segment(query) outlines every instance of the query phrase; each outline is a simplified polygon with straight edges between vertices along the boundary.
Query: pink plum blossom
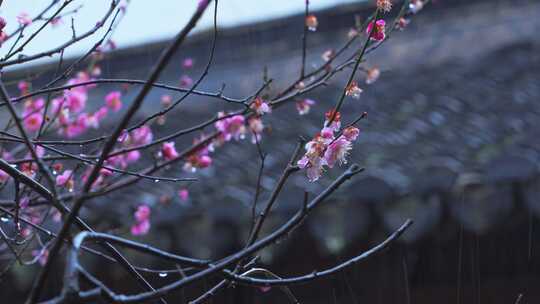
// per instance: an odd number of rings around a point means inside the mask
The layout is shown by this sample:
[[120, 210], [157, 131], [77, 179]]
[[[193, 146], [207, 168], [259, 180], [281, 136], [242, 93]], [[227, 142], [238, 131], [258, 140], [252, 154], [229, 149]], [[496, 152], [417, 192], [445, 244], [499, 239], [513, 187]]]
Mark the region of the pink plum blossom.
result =
[[366, 29], [366, 34], [369, 35], [371, 34], [370, 38], [376, 41], [380, 41], [384, 40], [386, 36], [385, 31], [386, 22], [382, 19], [378, 19], [375, 23], [372, 21], [369, 23]]
[[313, 105], [315, 104], [315, 101], [311, 99], [306, 98], [296, 102], [296, 108], [299, 114], [300, 115], [304, 115], [308, 113]]
[[106, 95], [105, 99], [107, 107], [108, 107], [115, 112], [117, 112], [122, 108], [121, 93], [120, 91], [112, 91]]
[[359, 129], [353, 126], [352, 126], [345, 128], [343, 131], [343, 135], [346, 139], [350, 141], [354, 141], [358, 138], [360, 131]]
[[87, 93], [85, 91], [79, 90], [66, 90], [64, 93], [65, 102], [65, 106], [72, 112], [74, 113], [78, 113], [84, 110], [86, 106], [87, 97]]
[[356, 81], [351, 81], [351, 82], [346, 88], [346, 95], [349, 96], [354, 97], [352, 98], [358, 99], [363, 91], [360, 87], [359, 88]]
[[330, 144], [328, 146], [325, 152], [324, 156], [326, 163], [329, 168], [333, 168], [337, 161], [340, 164], [346, 164], [346, 157], [352, 148], [352, 143], [342, 136], [335, 140]]
[[32, 132], [38, 131], [43, 121], [43, 117], [41, 113], [34, 113], [29, 115], [25, 118], [23, 122], [26, 129]]
[[150, 207], [144, 204], [138, 206], [136, 212], [134, 213], [135, 223], [132, 225], [131, 230], [132, 235], [138, 236], [139, 235], [143, 235], [147, 234], [150, 228], [150, 219], [151, 211]]
[[377, 81], [380, 76], [381, 73], [379, 69], [377, 68], [371, 68], [367, 70], [366, 83], [367, 84], [372, 84]]
[[248, 122], [249, 128], [252, 134], [252, 143], [256, 144], [256, 143], [261, 141], [262, 134], [264, 130], [264, 125], [259, 117], [253, 117], [248, 120]]
[[224, 141], [229, 141], [234, 138], [235, 140], [244, 139], [246, 130], [245, 125], [245, 120], [244, 116], [240, 115], [235, 115], [231, 117], [224, 118], [226, 113], [220, 112], [218, 114], [218, 118], [222, 118], [214, 124], [218, 131], [220, 131]]
[[168, 160], [172, 160], [178, 158], [178, 153], [175, 148], [175, 143], [173, 142], [167, 142], [163, 144], [161, 152], [164, 159]]
[[23, 26], [26, 26], [31, 24], [32, 23], [32, 19], [30, 18], [29, 14], [25, 12], [21, 12], [16, 18], [18, 23]]
[[65, 170], [62, 174], [57, 176], [56, 179], [56, 185], [62, 187], [67, 188], [70, 192], [73, 191], [74, 187], [74, 182], [73, 171], [71, 170]]
[[153, 139], [153, 134], [149, 126], [144, 125], [130, 132], [131, 136], [130, 138], [133, 144], [138, 145], [145, 145], [151, 143]]
[[263, 115], [266, 113], [271, 113], [271, 109], [270, 105], [261, 98], [259, 97], [258, 97], [250, 104], [250, 108], [254, 111], [259, 115]]

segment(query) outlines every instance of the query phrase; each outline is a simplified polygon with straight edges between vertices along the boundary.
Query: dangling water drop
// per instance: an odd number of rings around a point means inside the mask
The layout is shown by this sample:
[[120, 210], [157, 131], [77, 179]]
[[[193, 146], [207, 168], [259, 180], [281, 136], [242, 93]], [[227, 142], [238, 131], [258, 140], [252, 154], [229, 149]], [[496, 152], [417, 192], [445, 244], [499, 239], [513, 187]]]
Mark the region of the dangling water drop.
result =
[[163, 272], [164, 273], [159, 273], [159, 277], [163, 277], [161, 278], [167, 277], [168, 274]]
[[4, 222], [4, 223], [9, 221], [9, 218], [5, 217], [0, 217], [0, 221]]
[[159, 179], [155, 179], [154, 182], [157, 183], [159, 182]]

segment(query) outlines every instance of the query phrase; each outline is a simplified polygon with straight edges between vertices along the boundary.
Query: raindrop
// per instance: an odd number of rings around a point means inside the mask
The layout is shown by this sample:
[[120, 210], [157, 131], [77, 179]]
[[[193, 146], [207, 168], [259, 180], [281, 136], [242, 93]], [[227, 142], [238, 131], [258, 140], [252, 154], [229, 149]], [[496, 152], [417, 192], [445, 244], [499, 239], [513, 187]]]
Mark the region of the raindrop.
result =
[[57, 175], [59, 173], [55, 170], [52, 171], [53, 175]]
[[9, 221], [9, 218], [5, 217], [0, 217], [0, 221], [4, 222], [4, 223]]
[[159, 273], [159, 277], [163, 277], [161, 278], [167, 277], [168, 274], [166, 273]]
[[155, 179], [154, 182], [157, 183], [159, 182], [159, 179]]

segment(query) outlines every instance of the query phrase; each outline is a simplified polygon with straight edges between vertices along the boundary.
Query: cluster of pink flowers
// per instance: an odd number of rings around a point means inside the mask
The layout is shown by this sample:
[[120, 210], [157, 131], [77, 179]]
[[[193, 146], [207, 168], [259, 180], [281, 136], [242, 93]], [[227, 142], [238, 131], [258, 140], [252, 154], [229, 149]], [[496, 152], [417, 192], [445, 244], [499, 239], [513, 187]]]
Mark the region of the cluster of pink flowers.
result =
[[137, 209], [134, 214], [135, 223], [131, 226], [131, 234], [136, 236], [140, 235], [144, 235], [147, 234], [150, 228], [150, 220], [151, 210], [149, 206], [144, 204], [137, 206]]
[[[58, 133], [67, 137], [72, 138], [80, 136], [90, 128], [98, 129], [101, 121], [106, 118], [108, 111], [107, 107], [103, 106], [93, 113], [85, 112], [88, 95], [88, 90], [96, 86], [94, 85], [86, 85], [84, 86], [77, 86], [63, 92], [62, 96], [55, 98], [51, 101], [51, 114], [58, 128]], [[91, 76], [85, 72], [79, 72], [76, 76], [68, 81], [66, 85], [74, 85], [91, 80]]]
[[371, 21], [368, 25], [366, 29], [366, 34], [368, 35], [373, 31], [370, 38], [373, 40], [378, 41], [382, 41], [385, 39], [386, 35], [385, 30], [386, 32], [386, 22], [382, 19], [380, 19], [376, 21]]
[[[306, 169], [308, 179], [312, 182], [318, 180], [326, 167], [333, 168], [336, 164], [344, 164], [347, 162], [346, 158], [349, 152], [352, 148], [352, 144], [357, 138], [359, 134], [359, 129], [353, 126], [350, 126], [341, 131], [341, 116], [339, 112], [330, 111], [326, 113], [326, 120], [320, 133], [316, 134], [314, 138], [305, 145], [306, 154], [297, 162], [298, 166], [302, 169]], [[334, 117], [333, 123], [329, 124], [330, 117]]]
[[[145, 125], [130, 132], [126, 132], [118, 139], [121, 144], [120, 148], [124, 148], [127, 149], [144, 145], [151, 143], [153, 139], [153, 135], [152, 131], [150, 127]], [[128, 165], [133, 163], [139, 160], [141, 156], [140, 150], [135, 149], [127, 152], [110, 157], [107, 159], [106, 164], [117, 168], [125, 169]], [[106, 176], [108, 172], [104, 172]]]

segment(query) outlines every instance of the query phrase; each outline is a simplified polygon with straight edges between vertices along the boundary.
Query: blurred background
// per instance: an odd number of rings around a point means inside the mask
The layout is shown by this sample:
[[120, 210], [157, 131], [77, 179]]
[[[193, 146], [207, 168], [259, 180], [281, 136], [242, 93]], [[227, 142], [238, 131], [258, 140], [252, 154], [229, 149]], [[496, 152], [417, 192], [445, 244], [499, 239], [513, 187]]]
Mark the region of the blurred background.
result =
[[[333, 195], [289, 238], [262, 251], [261, 263], [281, 276], [304, 274], [340, 263], [380, 242], [407, 218], [415, 219], [414, 226], [391, 248], [382, 255], [331, 278], [291, 288], [301, 302], [310, 303], [515, 303], [522, 293], [521, 303], [540, 303], [540, 195], [540, 2], [535, 0], [437, 0], [416, 15], [405, 31], [393, 34], [391, 39], [368, 57], [364, 67], [379, 67], [382, 76], [374, 85], [364, 85], [361, 99], [345, 103], [343, 121], [350, 121], [365, 110], [370, 117], [360, 124], [361, 134], [350, 159], [367, 170]], [[259, 162], [256, 146], [247, 141], [223, 147], [214, 157], [214, 166], [200, 172], [201, 181], [190, 185], [190, 202], [181, 204], [175, 196], [164, 206], [163, 195], [177, 191], [177, 185], [144, 181], [124, 192], [112, 194], [89, 204], [82, 214], [100, 230], [110, 230], [127, 237], [134, 206], [142, 202], [160, 207], [153, 214], [151, 233], [135, 239], [170, 251], [202, 258], [220, 258], [242, 247], [250, 227], [250, 214]], [[256, 91], [263, 82], [264, 70], [271, 79], [270, 96], [298, 77], [301, 55], [304, 1], [274, 0], [257, 1], [221, 0], [218, 12], [219, 31], [215, 61], [200, 88], [217, 92], [225, 82], [225, 95], [240, 98]], [[102, 66], [104, 78], [144, 79], [169, 40], [193, 12], [195, 1], [132, 1], [123, 22], [113, 36], [118, 48], [107, 54]], [[309, 138], [321, 128], [323, 113], [333, 106], [346, 80], [345, 73], [306, 96], [318, 102], [309, 114], [299, 119], [293, 102], [266, 118], [270, 130], [263, 135], [262, 148], [268, 154], [261, 201], [265, 200], [286, 164], [299, 135]], [[313, 0], [311, 5], [320, 23], [317, 32], [308, 35], [308, 70], [321, 66], [323, 52], [343, 45], [356, 18], [365, 19], [373, 10], [373, 3], [361, 1]], [[159, 80], [176, 85], [184, 73], [196, 79], [201, 74], [210, 55], [212, 18], [210, 11]], [[304, 188], [313, 197], [341, 172], [338, 168], [327, 173], [323, 180], [309, 184], [302, 173], [291, 178], [264, 230], [268, 233], [301, 207]], [[217, 100], [193, 96], [167, 117], [167, 124], [151, 126], [158, 137], [211, 118], [215, 112], [234, 108]], [[213, 300], [217, 303], [271, 303], [288, 301], [278, 288], [265, 292], [255, 288], [237, 287], [222, 292]], [[14, 265], [0, 283], [0, 293], [4, 299], [21, 300], [39, 266], [25, 267]], [[14, 93], [19, 80], [31, 77], [36, 85], [45, 83], [55, 73], [57, 58], [49, 58], [39, 63], [8, 70], [4, 76]], [[133, 291], [120, 268], [93, 257], [84, 262], [93, 272], [119, 291]], [[92, 26], [109, 1], [81, 1], [85, 3], [76, 20], [83, 26]], [[70, 36], [69, 19], [63, 27], [46, 34], [44, 44], [28, 48], [29, 55]], [[168, 296], [169, 303], [185, 303], [219, 278]], [[28, 6], [26, 1], [4, 1], [0, 14], [10, 19]], [[165, 91], [152, 90], [140, 116], [154, 112]], [[152, 268], [164, 269], [172, 265], [129, 252], [128, 256]], [[178, 279], [178, 275], [149, 274], [148, 279], [157, 286]], [[102, 97], [115, 86], [102, 85], [92, 91], [96, 109], [102, 104]], [[48, 289], [52, 297], [58, 288], [62, 272], [60, 263]], [[93, 43], [75, 45], [67, 58], [75, 58]], [[182, 69], [182, 59], [193, 58], [196, 66], [187, 72]], [[194, 137], [179, 139], [178, 150], [189, 145]], [[138, 90], [127, 90], [126, 101], [135, 95]], [[168, 169], [172, 176], [180, 166]]]

